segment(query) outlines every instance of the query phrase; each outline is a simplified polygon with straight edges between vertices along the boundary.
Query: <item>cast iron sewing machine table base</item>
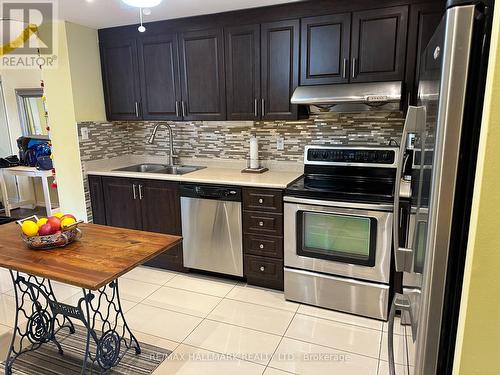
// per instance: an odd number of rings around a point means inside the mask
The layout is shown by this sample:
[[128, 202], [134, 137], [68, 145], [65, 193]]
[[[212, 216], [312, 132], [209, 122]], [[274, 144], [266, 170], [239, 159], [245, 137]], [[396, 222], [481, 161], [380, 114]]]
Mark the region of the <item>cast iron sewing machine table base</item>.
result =
[[[15, 290], [16, 300], [16, 315], [14, 327], [14, 332], [5, 365], [5, 374], [12, 374], [12, 366], [14, 362], [20, 355], [36, 350], [44, 344], [53, 343], [62, 356], [64, 351], [56, 336], [59, 331], [65, 328], [72, 334], [76, 331], [70, 318], [80, 320], [87, 330], [87, 336], [81, 374], [85, 374], [88, 370], [92, 373], [107, 373], [120, 362], [129, 349], [134, 348], [137, 355], [141, 353], [139, 342], [132, 333], [125, 320], [121, 307], [118, 284], [118, 280], [113, 281], [107, 285], [95, 291], [83, 289], [83, 297], [78, 300], [77, 307], [58, 302], [54, 293], [50, 280], [29, 275], [24, 276], [18, 272], [10, 271]], [[91, 339], [95, 344], [95, 350], [91, 349], [90, 345]], [[27, 319], [26, 323], [22, 321], [23, 317]]]

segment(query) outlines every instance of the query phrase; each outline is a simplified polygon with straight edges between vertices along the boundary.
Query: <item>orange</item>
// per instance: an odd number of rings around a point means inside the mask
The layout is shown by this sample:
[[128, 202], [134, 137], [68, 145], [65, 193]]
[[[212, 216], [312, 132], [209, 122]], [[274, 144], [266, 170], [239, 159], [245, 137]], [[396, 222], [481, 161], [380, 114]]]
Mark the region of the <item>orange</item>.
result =
[[65, 229], [69, 226], [75, 223], [77, 221], [72, 218], [66, 217], [68, 218], [64, 218], [61, 222], [61, 229]]
[[33, 221], [29, 220], [22, 222], [22, 230], [25, 235], [29, 237], [36, 236], [38, 233], [39, 228], [37, 224]]

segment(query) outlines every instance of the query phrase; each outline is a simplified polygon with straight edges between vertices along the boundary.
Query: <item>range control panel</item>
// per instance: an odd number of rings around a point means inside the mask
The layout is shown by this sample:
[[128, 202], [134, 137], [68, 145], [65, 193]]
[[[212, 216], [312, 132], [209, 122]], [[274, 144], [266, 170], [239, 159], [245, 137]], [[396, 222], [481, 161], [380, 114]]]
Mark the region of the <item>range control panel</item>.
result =
[[367, 147], [322, 147], [306, 146], [305, 155], [305, 164], [338, 165], [359, 165], [374, 166], [374, 165], [394, 167], [396, 166], [397, 156], [399, 152], [399, 148], [389, 147], [375, 147], [371, 148]]

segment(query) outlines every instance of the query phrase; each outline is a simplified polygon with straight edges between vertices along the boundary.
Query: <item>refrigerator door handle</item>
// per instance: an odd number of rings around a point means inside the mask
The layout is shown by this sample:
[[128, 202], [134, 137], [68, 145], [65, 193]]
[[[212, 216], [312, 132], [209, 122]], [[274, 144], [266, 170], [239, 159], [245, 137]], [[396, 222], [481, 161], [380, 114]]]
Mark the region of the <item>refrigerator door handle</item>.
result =
[[394, 196], [393, 233], [393, 243], [395, 262], [395, 268], [397, 272], [412, 272], [413, 266], [413, 250], [411, 249], [399, 246], [400, 215], [399, 204], [400, 206], [401, 188], [401, 182], [404, 165], [407, 165], [403, 161], [405, 157], [407, 146], [408, 135], [412, 133], [417, 133], [424, 128], [426, 115], [425, 107], [421, 106], [409, 106], [408, 109], [403, 132], [400, 145], [400, 150], [399, 161], [397, 167]]
[[412, 329], [412, 335], [415, 336], [414, 328], [413, 314], [412, 316], [411, 303], [409, 297], [403, 294], [395, 293], [391, 306], [389, 314], [388, 323], [388, 353], [389, 375], [396, 375], [395, 367], [394, 344], [394, 328], [396, 312], [399, 311], [402, 313], [406, 312], [409, 316]]

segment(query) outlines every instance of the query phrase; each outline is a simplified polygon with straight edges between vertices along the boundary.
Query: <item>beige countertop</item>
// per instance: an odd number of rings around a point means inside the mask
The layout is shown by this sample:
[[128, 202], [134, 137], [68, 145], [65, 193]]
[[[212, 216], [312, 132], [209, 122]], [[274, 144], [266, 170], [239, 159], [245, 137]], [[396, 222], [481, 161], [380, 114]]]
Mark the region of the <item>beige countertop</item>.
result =
[[147, 179], [199, 183], [231, 185], [283, 189], [302, 175], [302, 163], [276, 162], [267, 164], [269, 171], [259, 174], [240, 173], [244, 166], [244, 162], [234, 161], [216, 161], [205, 159], [182, 159], [179, 164], [205, 166], [206, 168], [182, 175], [172, 175], [152, 173], [117, 171], [115, 169], [143, 163], [157, 163], [164, 164], [166, 160], [161, 160], [148, 156], [125, 156], [114, 158], [84, 163], [84, 169], [87, 174], [92, 175]]

